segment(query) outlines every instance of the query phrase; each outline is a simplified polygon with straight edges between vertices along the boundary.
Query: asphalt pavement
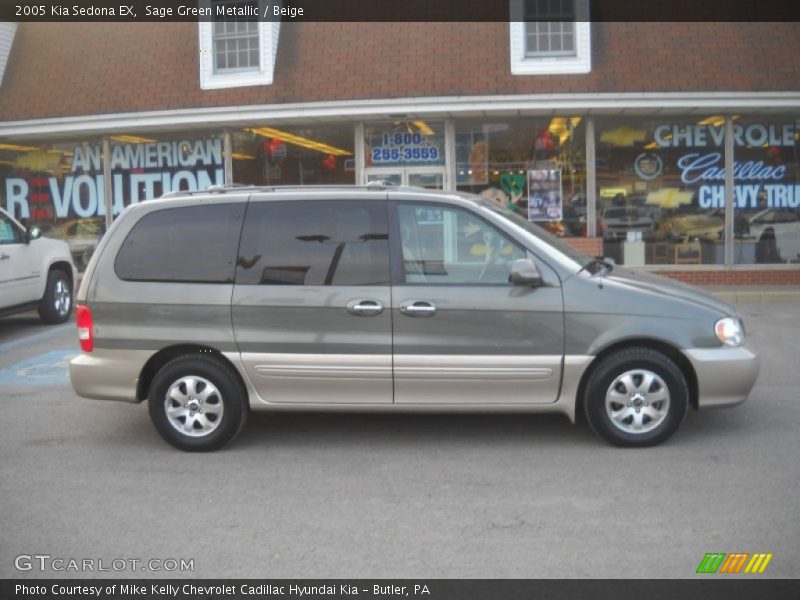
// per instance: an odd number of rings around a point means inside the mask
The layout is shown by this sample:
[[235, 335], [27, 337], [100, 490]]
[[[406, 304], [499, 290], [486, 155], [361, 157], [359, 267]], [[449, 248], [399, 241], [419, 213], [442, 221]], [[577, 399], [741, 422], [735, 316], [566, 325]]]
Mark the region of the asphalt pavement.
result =
[[[71, 391], [66, 372], [67, 359], [78, 351], [74, 325], [42, 327], [32, 314], [0, 319], [0, 577], [295, 577], [534, 578], [693, 577], [706, 552], [774, 553], [763, 577], [800, 577], [800, 371], [797, 303], [738, 304], [747, 324], [748, 345], [762, 354], [762, 372], [750, 400], [737, 408], [692, 412], [680, 430], [665, 444], [651, 449], [616, 449], [597, 439], [584, 422], [574, 426], [561, 416], [455, 415], [252, 414], [243, 435], [220, 453], [188, 454], [171, 449], [152, 429], [145, 406], [80, 399]], [[173, 560], [192, 560], [193, 571], [165, 571]], [[69, 559], [92, 561], [94, 571], [69, 570]]]

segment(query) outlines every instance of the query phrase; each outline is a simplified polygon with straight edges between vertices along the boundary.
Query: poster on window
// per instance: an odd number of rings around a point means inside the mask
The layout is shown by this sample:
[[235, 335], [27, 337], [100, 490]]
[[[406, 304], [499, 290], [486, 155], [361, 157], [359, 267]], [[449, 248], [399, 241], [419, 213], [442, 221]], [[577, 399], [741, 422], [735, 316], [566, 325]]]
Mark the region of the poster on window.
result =
[[563, 218], [561, 171], [557, 169], [528, 170], [528, 220], [533, 221], [557, 221]]

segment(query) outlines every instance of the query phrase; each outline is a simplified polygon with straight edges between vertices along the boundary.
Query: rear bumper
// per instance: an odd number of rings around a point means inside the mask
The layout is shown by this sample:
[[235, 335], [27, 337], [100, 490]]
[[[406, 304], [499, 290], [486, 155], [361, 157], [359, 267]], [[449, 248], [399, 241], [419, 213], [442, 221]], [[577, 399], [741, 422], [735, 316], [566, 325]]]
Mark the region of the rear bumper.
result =
[[744, 347], [736, 348], [723, 347], [714, 349], [693, 349], [682, 350], [691, 363], [697, 376], [698, 388], [698, 408], [730, 406], [744, 402], [749, 395], [758, 377], [760, 362], [759, 356]]
[[70, 380], [75, 393], [85, 398], [133, 402], [137, 401], [136, 394], [138, 378], [145, 363], [153, 353], [148, 351], [112, 350], [95, 348], [91, 353], [83, 353], [71, 360], [69, 366]]

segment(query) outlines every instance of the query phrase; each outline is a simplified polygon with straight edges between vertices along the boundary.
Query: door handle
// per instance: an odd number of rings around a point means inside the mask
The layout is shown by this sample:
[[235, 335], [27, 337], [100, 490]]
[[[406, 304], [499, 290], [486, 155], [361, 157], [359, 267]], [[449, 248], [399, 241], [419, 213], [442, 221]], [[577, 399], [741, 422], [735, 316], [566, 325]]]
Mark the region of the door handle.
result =
[[422, 300], [408, 300], [400, 304], [400, 312], [407, 316], [424, 318], [433, 316], [437, 312], [438, 308], [434, 303]]
[[0, 260], [6, 260], [10, 259], [10, 255], [5, 254], [1, 254], [3, 255], [0, 255]]
[[355, 299], [347, 303], [347, 309], [349, 313], [358, 316], [376, 316], [382, 313], [384, 308], [383, 304], [379, 301], [371, 299]]

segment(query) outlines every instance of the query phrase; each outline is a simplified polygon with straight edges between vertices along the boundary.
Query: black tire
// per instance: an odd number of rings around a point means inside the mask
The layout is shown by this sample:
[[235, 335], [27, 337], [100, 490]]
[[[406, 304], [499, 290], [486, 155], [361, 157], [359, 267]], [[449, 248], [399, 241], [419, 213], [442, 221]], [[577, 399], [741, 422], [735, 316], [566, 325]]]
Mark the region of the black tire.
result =
[[[646, 348], [631, 348], [616, 352], [602, 359], [592, 371], [586, 386], [584, 408], [587, 420], [595, 433], [613, 445], [631, 447], [656, 446], [671, 436], [683, 422], [688, 412], [689, 390], [684, 375], [672, 360], [660, 352]], [[640, 393], [646, 385], [648, 374], [656, 375], [643, 397]], [[620, 379], [630, 374], [630, 386]], [[623, 403], [616, 400], [623, 397], [631, 403]], [[667, 403], [655, 399], [667, 397]], [[613, 420], [609, 411], [618, 416]], [[666, 387], [666, 395], [662, 391], [661, 387]], [[611, 400], [608, 409], [607, 398]], [[643, 430], [634, 431], [637, 426]], [[629, 387], [636, 390], [630, 393]]]
[[43, 322], [47, 324], [59, 324], [68, 321], [72, 313], [73, 307], [73, 290], [71, 282], [67, 274], [62, 271], [57, 269], [52, 269], [48, 274], [45, 291], [39, 306], [38, 312]]
[[[217, 450], [237, 436], [244, 427], [248, 411], [248, 397], [247, 392], [239, 376], [231, 366], [212, 355], [198, 353], [177, 358], [169, 362], [158, 371], [151, 383], [148, 400], [150, 417], [156, 429], [163, 439], [178, 449], [186, 451], [210, 451]], [[170, 405], [172, 409], [187, 414], [172, 418], [167, 415], [167, 395], [172, 389], [179, 398], [185, 390], [187, 401], [181, 408], [181, 401], [171, 400]], [[186, 378], [194, 378], [198, 381], [194, 387], [198, 395], [194, 397], [197, 412], [190, 411], [192, 397], [186, 384]], [[205, 404], [199, 400], [204, 391], [211, 389], [199, 380], [204, 380], [217, 390], [216, 394], [212, 393]], [[181, 423], [184, 427], [184, 431], [189, 430], [191, 434], [176, 429]], [[207, 432], [202, 431], [206, 426], [214, 428]], [[213, 414], [220, 415], [212, 421]], [[187, 425], [187, 420], [191, 420], [191, 426]], [[201, 423], [200, 418], [206, 419]]]

